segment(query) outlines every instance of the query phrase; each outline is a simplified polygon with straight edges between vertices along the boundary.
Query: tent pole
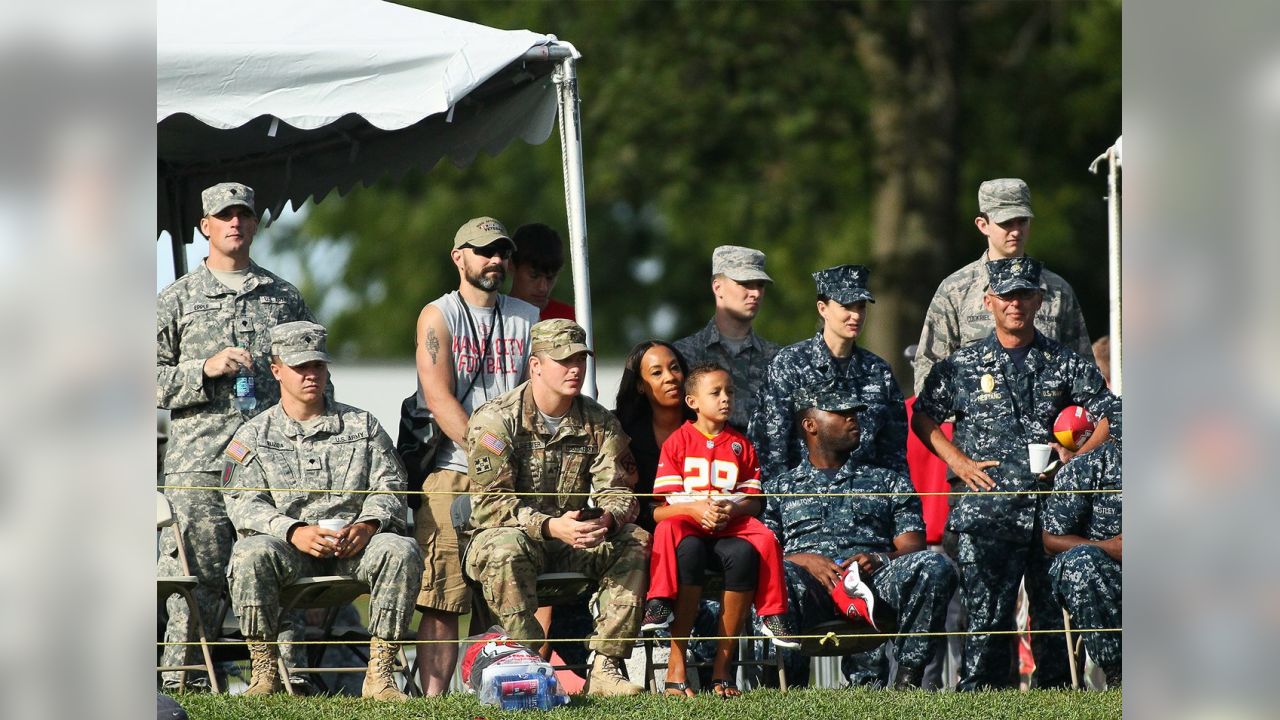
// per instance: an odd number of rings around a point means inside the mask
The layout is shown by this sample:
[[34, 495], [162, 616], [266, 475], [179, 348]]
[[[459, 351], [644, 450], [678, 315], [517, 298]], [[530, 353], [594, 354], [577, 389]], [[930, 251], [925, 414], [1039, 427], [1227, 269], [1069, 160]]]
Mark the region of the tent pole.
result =
[[[569, 238], [576, 321], [585, 329], [588, 347], [595, 348], [591, 306], [585, 203], [585, 198], [578, 90], [575, 59], [571, 56], [563, 59], [553, 77], [558, 89], [559, 109], [558, 113]], [[589, 356], [586, 376], [583, 385], [583, 394], [596, 399], [598, 393], [596, 384], [595, 359]]]
[[[186, 274], [187, 268], [185, 249], [184, 231], [180, 229], [175, 233], [171, 228], [171, 238], [172, 258], [176, 280]], [[177, 223], [170, 224], [172, 227], [183, 228], [186, 222], [181, 200], [178, 196], [178, 190], [175, 183], [171, 181], [167, 185], [167, 199], [170, 205], [170, 216], [178, 219]]]
[[1123, 357], [1122, 302], [1122, 278], [1121, 205], [1119, 174], [1121, 163], [1121, 137], [1116, 143], [1095, 159], [1089, 167], [1090, 172], [1097, 174], [1104, 159], [1108, 164], [1107, 187], [1109, 251], [1109, 318], [1111, 389], [1117, 396], [1122, 394]]
[[1123, 355], [1122, 318], [1123, 314], [1122, 295], [1121, 190], [1119, 176], [1121, 164], [1121, 141], [1119, 137], [1109, 152], [1108, 196], [1109, 210], [1110, 269], [1112, 311], [1110, 320], [1111, 344], [1111, 374], [1113, 391], [1117, 396], [1122, 395]]

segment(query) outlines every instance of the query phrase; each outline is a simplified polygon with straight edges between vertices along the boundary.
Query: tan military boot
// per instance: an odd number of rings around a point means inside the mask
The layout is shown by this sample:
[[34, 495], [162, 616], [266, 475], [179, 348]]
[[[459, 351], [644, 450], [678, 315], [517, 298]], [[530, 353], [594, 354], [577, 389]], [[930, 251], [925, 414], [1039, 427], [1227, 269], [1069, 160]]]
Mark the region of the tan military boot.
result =
[[637, 695], [643, 693], [643, 688], [628, 681], [622, 669], [622, 660], [609, 657], [597, 652], [590, 670], [587, 683], [587, 694], [603, 696], [624, 696]]
[[382, 639], [374, 637], [370, 644], [370, 658], [366, 675], [362, 688], [362, 696], [383, 701], [404, 702], [410, 699], [397, 686], [394, 676], [394, 670], [399, 646]]
[[252, 672], [251, 681], [248, 688], [242, 695], [249, 696], [264, 695], [283, 692], [284, 688], [279, 675], [278, 664], [278, 645], [256, 642], [251, 640], [248, 645]]

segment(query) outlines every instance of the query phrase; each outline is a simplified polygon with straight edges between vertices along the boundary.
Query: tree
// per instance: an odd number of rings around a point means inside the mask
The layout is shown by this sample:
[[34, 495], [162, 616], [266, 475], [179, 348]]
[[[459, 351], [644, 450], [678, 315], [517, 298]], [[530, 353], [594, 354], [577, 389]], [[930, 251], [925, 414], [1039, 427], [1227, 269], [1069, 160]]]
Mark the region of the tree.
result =
[[[981, 252], [981, 237], [972, 225], [977, 184], [988, 177], [1022, 176], [1031, 186], [1037, 215], [1030, 251], [1074, 283], [1096, 335], [1106, 326], [1105, 212], [1102, 183], [1084, 168], [1119, 133], [1119, 3], [1101, 1], [1051, 4], [1011, 3], [692, 2], [422, 3], [428, 10], [497, 27], [533, 29], [573, 41], [583, 55], [579, 67], [596, 339], [601, 355], [617, 356], [646, 336], [678, 337], [699, 328], [710, 314], [710, 253], [717, 244], [742, 244], [765, 250], [774, 279], [756, 329], [784, 344], [809, 336], [817, 325], [811, 271], [842, 263], [868, 264], [877, 299], [863, 345], [897, 364], [903, 346], [917, 338], [925, 307], [941, 277]], [[471, 216], [492, 215], [512, 226], [539, 220], [565, 231], [559, 148], [554, 141], [533, 147], [517, 143], [462, 170], [446, 165], [385, 181], [315, 205], [297, 231], [279, 236], [277, 247], [304, 257], [323, 246], [345, 262], [337, 280], [308, 298], [331, 325], [339, 353], [366, 358], [410, 358], [414, 320], [422, 304], [457, 284], [447, 253], [454, 230]], [[572, 300], [567, 270], [555, 295]], [[896, 364], [904, 388], [912, 378]]]

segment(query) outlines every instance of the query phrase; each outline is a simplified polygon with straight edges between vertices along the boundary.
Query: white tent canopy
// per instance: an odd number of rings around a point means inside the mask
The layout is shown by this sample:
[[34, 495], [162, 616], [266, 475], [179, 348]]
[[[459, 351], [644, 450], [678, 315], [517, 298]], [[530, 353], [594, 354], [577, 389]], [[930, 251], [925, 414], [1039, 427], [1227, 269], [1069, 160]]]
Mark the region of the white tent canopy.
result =
[[199, 213], [199, 189], [231, 178], [256, 188], [259, 208], [278, 213], [286, 200], [297, 206], [310, 197], [320, 200], [335, 188], [342, 195], [354, 185], [434, 164], [443, 156], [465, 166], [482, 150], [495, 155], [516, 137], [537, 145], [549, 137], [557, 114], [557, 92], [551, 77], [557, 59], [576, 55], [571, 46], [534, 32], [500, 30], [375, 0], [219, 0], [166, 0], [158, 5], [157, 110], [160, 186], [159, 229], [188, 242]]
[[[158, 5], [157, 54], [158, 229], [172, 236], [176, 274], [185, 273], [184, 243], [191, 241], [200, 212], [199, 191], [218, 182], [236, 180], [255, 188], [258, 211], [276, 217], [287, 201], [296, 207], [311, 197], [319, 203], [332, 189], [343, 195], [358, 182], [364, 185], [417, 168], [430, 168], [446, 155], [459, 166], [469, 164], [481, 150], [496, 155], [516, 137], [534, 145], [546, 141], [559, 115], [576, 316], [593, 342], [576, 69], [577, 49], [551, 35], [495, 29], [376, 0], [165, 0]], [[595, 396], [594, 374], [589, 374], [583, 392]]]

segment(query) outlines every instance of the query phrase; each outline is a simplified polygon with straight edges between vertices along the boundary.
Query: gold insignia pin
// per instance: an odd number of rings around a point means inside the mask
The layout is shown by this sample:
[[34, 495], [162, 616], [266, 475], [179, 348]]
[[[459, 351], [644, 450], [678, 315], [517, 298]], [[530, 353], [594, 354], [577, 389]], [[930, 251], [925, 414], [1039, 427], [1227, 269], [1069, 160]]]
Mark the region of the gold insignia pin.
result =
[[979, 382], [983, 393], [992, 393], [995, 387], [995, 378], [990, 374], [984, 374]]

